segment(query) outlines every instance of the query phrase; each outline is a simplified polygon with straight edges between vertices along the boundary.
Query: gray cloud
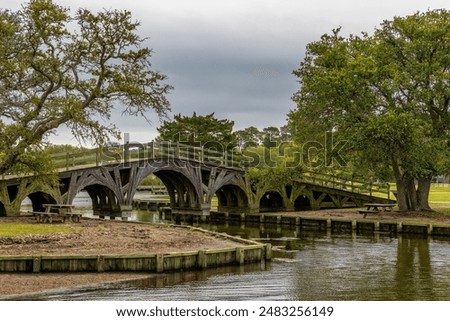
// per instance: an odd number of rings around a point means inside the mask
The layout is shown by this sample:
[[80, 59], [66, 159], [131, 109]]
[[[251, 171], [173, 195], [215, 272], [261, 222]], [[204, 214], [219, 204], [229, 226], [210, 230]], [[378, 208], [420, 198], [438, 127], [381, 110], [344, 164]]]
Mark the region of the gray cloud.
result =
[[[298, 86], [291, 72], [299, 66], [307, 43], [319, 39], [320, 35], [342, 25], [344, 33], [371, 32], [383, 19], [390, 19], [395, 15], [405, 15], [429, 9], [448, 7], [448, 0], [399, 0], [360, 1], [354, 0], [339, 1], [331, 0], [245, 0], [212, 1], [206, 0], [158, 0], [139, 1], [99, 0], [94, 2], [90, 0], [54, 0], [59, 4], [73, 8], [86, 7], [92, 10], [116, 8], [129, 10], [137, 20], [141, 21], [140, 33], [149, 39], [146, 44], [154, 50], [153, 67], [169, 77], [168, 82], [176, 88], [169, 96], [173, 113], [191, 114], [195, 111], [202, 114], [215, 112], [217, 117], [233, 119], [237, 129], [252, 126], [261, 128], [269, 126], [281, 126], [285, 123], [286, 115], [295, 105], [290, 99]], [[155, 136], [159, 120], [152, 114], [148, 114], [152, 122], [151, 126], [141, 118], [124, 117], [117, 110], [110, 121], [117, 123], [122, 132], [129, 132], [134, 140], [146, 141]], [[20, 4], [15, 0], [3, 0], [3, 8], [18, 9]], [[60, 142], [68, 138], [69, 134], [62, 129], [54, 140]]]

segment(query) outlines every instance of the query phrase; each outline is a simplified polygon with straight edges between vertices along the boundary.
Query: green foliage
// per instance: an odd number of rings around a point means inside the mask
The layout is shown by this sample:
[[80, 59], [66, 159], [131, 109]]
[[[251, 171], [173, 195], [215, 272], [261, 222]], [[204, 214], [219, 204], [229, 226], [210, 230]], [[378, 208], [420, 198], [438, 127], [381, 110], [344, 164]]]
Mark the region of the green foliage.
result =
[[216, 149], [220, 151], [230, 150], [236, 147], [237, 139], [233, 131], [234, 122], [226, 119], [218, 119], [214, 117], [214, 113], [209, 114], [204, 116], [198, 115], [194, 112], [192, 116], [175, 115], [173, 121], [167, 120], [163, 122], [162, 126], [158, 128], [159, 134], [158, 141], [167, 141], [178, 142], [195, 146]]
[[146, 186], [162, 186], [163, 184], [161, 180], [157, 177], [154, 175], [149, 175], [142, 180], [141, 185]]
[[[391, 21], [384, 21], [373, 35], [363, 34], [359, 36], [341, 37], [339, 29], [308, 45], [305, 59], [294, 73], [299, 79], [300, 89], [294, 96], [298, 108], [289, 114], [289, 125], [297, 141], [316, 138], [323, 130], [334, 130], [338, 136], [349, 140], [350, 146], [347, 158], [352, 160], [353, 166], [374, 171], [380, 178], [388, 178], [390, 172], [409, 194], [411, 205], [415, 198], [410, 187], [415, 178], [429, 180], [432, 175], [448, 172], [448, 146], [450, 126], [450, 57], [449, 53], [450, 25], [450, 12], [443, 9], [414, 14], [407, 17], [396, 17]], [[400, 183], [405, 178], [408, 182]]]
[[243, 149], [250, 147], [265, 146], [266, 148], [277, 147], [286, 142], [290, 141], [291, 137], [288, 126], [283, 126], [280, 128], [272, 126], [264, 128], [262, 131], [255, 127], [252, 126], [235, 132], [238, 138], [238, 148]]
[[79, 153], [84, 151], [88, 151], [89, 149], [82, 147], [65, 144], [61, 145], [50, 145], [45, 148], [45, 151], [50, 154], [59, 154], [63, 153], [66, 154], [66, 153], [70, 154], [75, 153]]
[[239, 149], [244, 149], [250, 147], [255, 147], [260, 145], [264, 136], [262, 134], [257, 127], [252, 126], [241, 130], [235, 131], [235, 133], [237, 137], [237, 142]]
[[0, 10], [0, 33], [2, 37], [0, 44], [0, 134], [2, 138], [0, 145], [0, 173], [10, 172], [17, 163], [23, 163], [24, 169], [40, 169], [38, 165], [31, 165], [31, 161], [39, 163], [38, 157], [22, 156], [36, 151], [46, 139], [51, 132], [63, 124], [69, 127], [76, 138], [80, 141], [88, 140], [101, 145], [112, 135], [118, 136], [118, 130], [113, 124], [103, 123], [100, 119], [109, 120], [114, 104], [119, 103], [124, 106], [124, 114], [146, 117], [146, 113], [151, 110], [155, 111], [160, 117], [164, 117], [169, 109], [169, 104], [165, 96], [172, 88], [163, 83], [165, 76], [152, 70], [150, 64], [151, 50], [142, 45], [146, 39], [136, 34], [140, 23], [132, 21], [130, 11], [104, 10], [98, 13], [93, 13], [85, 9], [79, 9], [73, 17], [69, 10], [49, 0], [31, 0], [18, 11]]
[[[332, 35], [323, 35], [321, 40], [308, 45], [306, 56], [299, 69], [293, 72], [299, 79], [301, 87], [294, 97], [299, 106], [289, 114], [290, 126], [298, 140], [312, 137], [317, 132], [334, 129], [341, 135], [354, 139], [374, 118], [387, 113], [391, 116], [382, 119], [388, 121], [387, 127], [394, 122], [402, 123], [402, 118], [409, 117], [422, 120], [422, 125], [432, 126], [421, 133], [430, 136], [448, 138], [450, 107], [448, 41], [450, 33], [449, 22], [450, 13], [444, 9], [417, 14], [403, 18], [397, 17], [392, 21], [385, 21], [380, 29], [376, 30], [373, 36], [368, 35], [344, 37], [339, 36], [339, 30], [334, 30]], [[398, 136], [395, 127], [392, 132], [386, 127], [387, 134]], [[397, 121], [391, 118], [399, 117]], [[382, 126], [379, 120], [377, 126]], [[373, 145], [373, 140], [367, 146]]]
[[293, 179], [297, 178], [302, 175], [304, 169], [299, 162], [295, 160], [292, 154], [282, 152], [277, 148], [273, 148], [269, 149], [262, 146], [259, 147], [249, 148], [242, 154], [252, 161], [249, 165], [248, 176], [253, 190], [261, 189], [265, 190], [274, 189], [278, 189], [283, 186], [292, 184]]

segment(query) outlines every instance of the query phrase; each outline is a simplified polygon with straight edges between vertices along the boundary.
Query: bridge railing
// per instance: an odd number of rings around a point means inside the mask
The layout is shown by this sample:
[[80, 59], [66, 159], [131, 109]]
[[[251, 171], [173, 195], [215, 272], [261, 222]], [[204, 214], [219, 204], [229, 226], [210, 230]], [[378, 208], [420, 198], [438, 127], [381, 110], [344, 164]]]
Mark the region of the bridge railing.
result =
[[296, 181], [309, 183], [326, 187], [343, 190], [362, 194], [366, 194], [372, 196], [377, 196], [389, 199], [391, 199], [391, 192], [389, 183], [380, 183], [374, 182], [370, 180], [364, 180], [361, 178], [342, 176], [328, 174], [313, 172], [304, 172], [301, 178]]
[[234, 152], [225, 150], [220, 150], [220, 146], [207, 148], [193, 146], [170, 142], [150, 142], [152, 143], [140, 144], [129, 143], [131, 144], [107, 146], [95, 149], [89, 149], [77, 152], [72, 152], [53, 154], [52, 158], [55, 164], [56, 168], [66, 170], [70, 168], [79, 167], [98, 166], [131, 162], [148, 159], [165, 160], [174, 160], [174, 159], [198, 162], [214, 166], [220, 166], [236, 168], [241, 168], [244, 158]]

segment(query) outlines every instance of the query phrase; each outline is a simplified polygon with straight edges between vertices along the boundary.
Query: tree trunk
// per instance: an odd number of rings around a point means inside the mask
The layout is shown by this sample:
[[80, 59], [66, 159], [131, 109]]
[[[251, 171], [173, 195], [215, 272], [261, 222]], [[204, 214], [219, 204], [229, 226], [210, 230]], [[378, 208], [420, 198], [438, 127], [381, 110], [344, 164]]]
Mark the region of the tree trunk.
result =
[[429, 205], [429, 194], [431, 185], [431, 181], [432, 177], [431, 175], [427, 177], [422, 177], [418, 179], [417, 198], [417, 202], [418, 210], [427, 211], [432, 211], [431, 207]]
[[408, 188], [407, 184], [404, 179], [404, 175], [401, 172], [400, 167], [395, 157], [393, 155], [392, 160], [392, 166], [394, 174], [396, 180], [397, 190], [397, 204], [399, 208], [400, 211], [407, 211], [409, 208], [408, 203], [408, 199], [407, 194]]
[[400, 211], [407, 211], [409, 208], [408, 204], [407, 189], [406, 183], [401, 177], [400, 179], [396, 179], [397, 191], [397, 203]]
[[414, 177], [407, 175], [404, 179], [406, 185], [407, 191], [406, 190], [407, 195], [408, 205], [408, 210], [415, 211], [417, 210], [417, 194], [415, 185], [415, 181]]

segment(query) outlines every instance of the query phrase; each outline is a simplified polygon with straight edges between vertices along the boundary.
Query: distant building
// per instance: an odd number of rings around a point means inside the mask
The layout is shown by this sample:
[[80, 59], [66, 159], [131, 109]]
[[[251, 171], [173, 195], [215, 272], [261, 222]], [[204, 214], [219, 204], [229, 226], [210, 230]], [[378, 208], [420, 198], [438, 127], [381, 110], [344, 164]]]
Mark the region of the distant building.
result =
[[443, 175], [438, 175], [440, 176], [435, 176], [432, 178], [432, 182], [437, 183], [449, 183], [449, 178], [447, 176]]

